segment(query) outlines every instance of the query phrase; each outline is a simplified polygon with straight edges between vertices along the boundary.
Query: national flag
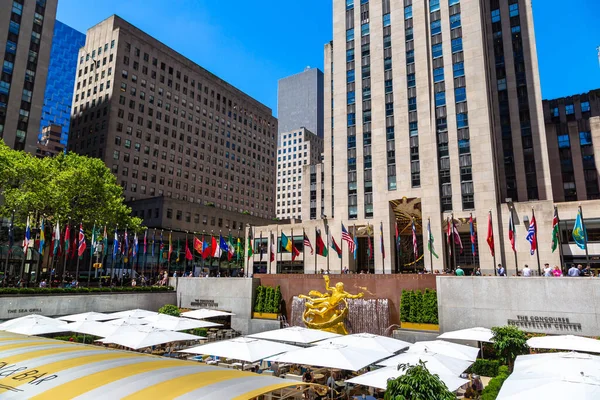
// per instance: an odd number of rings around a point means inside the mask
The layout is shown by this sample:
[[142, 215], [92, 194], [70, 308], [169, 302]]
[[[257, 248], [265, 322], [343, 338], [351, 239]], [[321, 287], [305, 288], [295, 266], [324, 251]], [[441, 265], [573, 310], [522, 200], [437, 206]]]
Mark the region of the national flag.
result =
[[473, 218], [471, 213], [469, 222], [470, 224], [470, 238], [472, 249], [472, 255], [475, 256], [476, 256], [476, 233], [475, 231]]
[[201, 240], [194, 236], [193, 241], [193, 247], [196, 252], [201, 255], [203, 250], [203, 244]]
[[321, 237], [321, 233], [319, 229], [317, 227], [316, 232], [316, 253], [321, 256], [326, 257], [328, 256], [328, 250], [326, 246]]
[[175, 263], [179, 263], [180, 259], [180, 255], [181, 249], [180, 244], [180, 240], [178, 237], [177, 242], [176, 259]]
[[133, 249], [132, 258], [135, 259], [138, 254], [139, 246], [137, 234], [137, 232], [134, 233]]
[[[223, 238], [221, 234], [220, 235], [220, 242], [219, 244], [221, 252], [229, 253], [229, 248], [227, 243], [225, 239]], [[262, 242], [261, 244], [261, 249], [262, 247]]]
[[455, 223], [453, 219], [452, 222], [452, 226], [454, 234], [454, 242], [455, 244], [460, 246], [460, 252], [462, 255], [463, 250], [463, 246], [461, 238]]
[[[117, 255], [119, 251], [119, 241], [117, 229], [115, 228], [113, 244], [113, 260], [115, 260]], [[67, 229], [67, 233], [68, 235], [68, 231]]]
[[272, 232], [271, 231], [270, 237], [271, 241], [270, 256], [270, 262], [272, 262], [275, 260], [276, 252], [275, 240]]
[[291, 240], [282, 232], [281, 235], [281, 251], [292, 252], [293, 245]]
[[512, 212], [510, 212], [509, 218], [508, 233], [509, 241], [510, 241], [513, 252], [516, 252], [516, 232], [515, 225], [514, 225]]
[[154, 257], [154, 252], [156, 237], [156, 229], [154, 229], [153, 233], [151, 249], [151, 256]]
[[345, 227], [343, 223], [342, 224], [342, 240], [343, 242], [347, 242], [349, 251], [354, 254], [355, 243], [353, 238], [349, 233]]
[[248, 259], [253, 256], [253, 245], [252, 228], [250, 228], [249, 231], [247, 241], [247, 255]]
[[[428, 242], [428, 249], [432, 255], [436, 257], [437, 260], [440, 257], [436, 254], [435, 250], [434, 245], [434, 237], [431, 230], [430, 224], [430, 220], [428, 220], [427, 230]], [[414, 236], [416, 237], [416, 233]]]
[[188, 262], [189, 261], [193, 260], [193, 255], [191, 251], [190, 250], [188, 243], [187, 237], [186, 236], [185, 243], [185, 258]]
[[260, 255], [259, 260], [261, 261], [263, 260], [264, 250], [265, 250], [263, 246], [263, 242], [262, 231], [261, 233], [259, 245], [259, 253]]
[[395, 225], [395, 231], [396, 245], [397, 253], [400, 254], [401, 254], [401, 238], [399, 234], [398, 223], [396, 220]]
[[304, 235], [303, 244], [305, 248], [310, 248], [310, 254], [312, 255], [314, 254], [314, 250], [310, 241], [308, 237], [304, 231]]
[[213, 254], [211, 244], [212, 242], [208, 240], [203, 236], [203, 239], [202, 244], [203, 242], [202, 257], [204, 259], [206, 259], [212, 256], [212, 252]]
[[211, 246], [213, 252], [211, 257], [220, 258], [222, 253], [219, 245], [219, 241], [217, 241], [216, 237], [212, 237], [212, 241]]
[[452, 225], [450, 221], [450, 217], [447, 217], [447, 244], [449, 255], [452, 255], [452, 241], [451, 243], [452, 237]]
[[237, 241], [236, 256], [236, 260], [239, 261], [240, 261], [241, 256], [242, 252], [241, 240], [238, 236]]
[[75, 233], [74, 232], [73, 239], [73, 245], [72, 243], [70, 258], [75, 258], [78, 250], [78, 235]]
[[65, 257], [68, 257], [70, 244], [70, 228], [68, 224], [67, 223], [65, 230], [64, 242], [65, 252]]
[[533, 215], [532, 213], [532, 219], [531, 219], [527, 234], [526, 239], [530, 244], [530, 255], [534, 255], [537, 248], [537, 242], [536, 244], [537, 238], [536, 239], [537, 231], [537, 226], [534, 213]]
[[82, 257], [83, 253], [85, 252], [86, 248], [85, 236], [82, 224], [80, 224], [79, 233], [78, 255], [80, 257]]
[[373, 257], [373, 249], [370, 235], [368, 231], [370, 230], [367, 227], [368, 250], [368, 260], [372, 259]]
[[491, 254], [494, 258], [495, 254], [495, 249], [493, 231], [492, 218], [491, 211], [488, 216], [488, 229], [487, 238], [486, 240], [488, 244]]
[[108, 242], [107, 229], [105, 224], [103, 235], [103, 256], [106, 256], [108, 253]]
[[572, 236], [577, 246], [581, 249], [586, 249], [587, 243], [587, 233], [585, 228], [581, 211], [581, 208], [579, 208], [575, 223], [572, 232]]
[[97, 251], [98, 243], [97, 234], [95, 226], [95, 223], [94, 223], [92, 231], [91, 242], [91, 247], [90, 249], [91, 253], [91, 257]]
[[124, 242], [122, 248], [122, 253], [123, 255], [128, 256], [129, 254], [129, 246], [128, 233], [126, 228], [124, 235]]
[[159, 264], [163, 261], [164, 253], [164, 245], [163, 236], [163, 232], [162, 229], [160, 234], [159, 251]]
[[331, 244], [330, 242], [331, 247], [335, 250], [339, 258], [342, 258], [342, 251], [341, 249], [336, 242], [332, 234], [331, 237]]
[[42, 217], [41, 222], [39, 238], [39, 251], [40, 255], [43, 255], [44, 251], [45, 237], [44, 219]]
[[148, 230], [146, 228], [144, 235], [143, 248], [143, 252], [145, 256], [147, 253], [147, 234]]
[[28, 216], [27, 218], [25, 234], [24, 240], [23, 242], [24, 252], [25, 258], [27, 255], [27, 251], [29, 247], [30, 243], [31, 235], [30, 221], [30, 217]]
[[59, 251], [60, 245], [60, 238], [61, 240], [60, 234], [60, 230], [59, 223], [57, 220], [56, 225], [53, 234], [53, 253], [54, 257], [56, 257]]
[[299, 250], [296, 247], [293, 242], [293, 234], [292, 237], [292, 261], [296, 261], [295, 260], [300, 254]]
[[234, 242], [230, 231], [228, 241], [228, 261], [230, 261], [232, 260], [235, 253], [235, 249]]
[[381, 221], [380, 224], [380, 247], [383, 259], [385, 259], [385, 250], [384, 245], [383, 230], [383, 226]]
[[172, 236], [172, 232], [170, 232], [169, 235], [169, 243], [167, 256], [167, 260], [170, 261], [173, 250]]
[[358, 243], [358, 238], [356, 237], [354, 237], [354, 248], [353, 257], [355, 261], [357, 259]]
[[411, 227], [412, 231], [413, 251], [413, 255], [414, 253], [415, 261], [418, 257], [418, 244], [417, 237], [416, 226], [413, 218]]
[[559, 240], [559, 219], [557, 207], [554, 207], [554, 213], [552, 225], [552, 252], [553, 252], [558, 248]]

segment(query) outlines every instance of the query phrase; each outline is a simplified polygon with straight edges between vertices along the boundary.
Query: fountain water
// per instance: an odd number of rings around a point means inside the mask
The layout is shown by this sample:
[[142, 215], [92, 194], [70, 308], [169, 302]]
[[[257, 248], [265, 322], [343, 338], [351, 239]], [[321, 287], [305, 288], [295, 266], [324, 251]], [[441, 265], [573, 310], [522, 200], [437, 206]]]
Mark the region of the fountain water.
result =
[[[363, 332], [381, 335], [385, 335], [387, 329], [390, 324], [390, 320], [389, 303], [388, 299], [347, 299], [349, 313], [346, 322], [347, 329], [351, 333], [363, 333]], [[302, 320], [302, 315], [305, 309], [305, 300], [294, 296], [291, 308], [291, 314], [289, 322], [290, 326], [305, 326]]]

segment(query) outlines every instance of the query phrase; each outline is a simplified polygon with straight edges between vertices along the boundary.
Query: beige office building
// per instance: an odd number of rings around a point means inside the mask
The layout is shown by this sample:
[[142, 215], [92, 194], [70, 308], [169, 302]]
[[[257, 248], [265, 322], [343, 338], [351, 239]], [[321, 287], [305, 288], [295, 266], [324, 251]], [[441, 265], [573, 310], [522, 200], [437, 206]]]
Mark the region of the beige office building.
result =
[[276, 204], [277, 218], [282, 219], [303, 219], [302, 196], [303, 178], [305, 169], [304, 166], [317, 164], [320, 163], [323, 151], [323, 139], [319, 137], [315, 134], [303, 127], [289, 132], [281, 133], [280, 144], [277, 151], [277, 197]]
[[213, 205], [218, 208], [270, 219], [275, 217], [275, 194], [277, 122], [270, 109], [117, 16], [111, 16], [88, 30], [85, 47], [81, 48], [73, 101], [69, 149], [85, 155], [101, 158], [117, 177], [127, 201], [163, 196], [192, 203]]
[[35, 154], [36, 152], [51, 47], [58, 0], [0, 0], [0, 58], [3, 62], [0, 78], [0, 137], [9, 147]]

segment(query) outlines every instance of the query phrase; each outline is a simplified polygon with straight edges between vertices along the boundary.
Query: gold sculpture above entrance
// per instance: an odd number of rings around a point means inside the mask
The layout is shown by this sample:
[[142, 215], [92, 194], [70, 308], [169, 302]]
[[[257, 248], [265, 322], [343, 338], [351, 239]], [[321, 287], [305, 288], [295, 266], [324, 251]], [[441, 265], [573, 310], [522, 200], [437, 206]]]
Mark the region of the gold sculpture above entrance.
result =
[[324, 275], [326, 293], [322, 293], [314, 290], [310, 291], [308, 296], [300, 295], [299, 298], [306, 299], [305, 308], [302, 319], [305, 324], [308, 328], [321, 330], [345, 335], [348, 334], [345, 325], [345, 320], [348, 314], [348, 304], [346, 299], [358, 299], [363, 297], [364, 293], [359, 293], [355, 295], [348, 293], [344, 290], [344, 284], [341, 282], [336, 283], [334, 287], [329, 286], [330, 280], [328, 275]]

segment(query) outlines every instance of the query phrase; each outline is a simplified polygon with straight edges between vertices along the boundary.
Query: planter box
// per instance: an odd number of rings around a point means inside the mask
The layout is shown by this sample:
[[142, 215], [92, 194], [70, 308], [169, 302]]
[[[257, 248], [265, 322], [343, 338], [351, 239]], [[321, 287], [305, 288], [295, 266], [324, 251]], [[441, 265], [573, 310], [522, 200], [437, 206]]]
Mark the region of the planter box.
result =
[[437, 324], [412, 323], [408, 322], [401, 322], [401, 328], [404, 329], [418, 330], [425, 331], [439, 331], [439, 325]]
[[279, 316], [279, 314], [275, 313], [265, 313], [253, 312], [252, 317], [256, 319], [262, 319], [277, 320]]

